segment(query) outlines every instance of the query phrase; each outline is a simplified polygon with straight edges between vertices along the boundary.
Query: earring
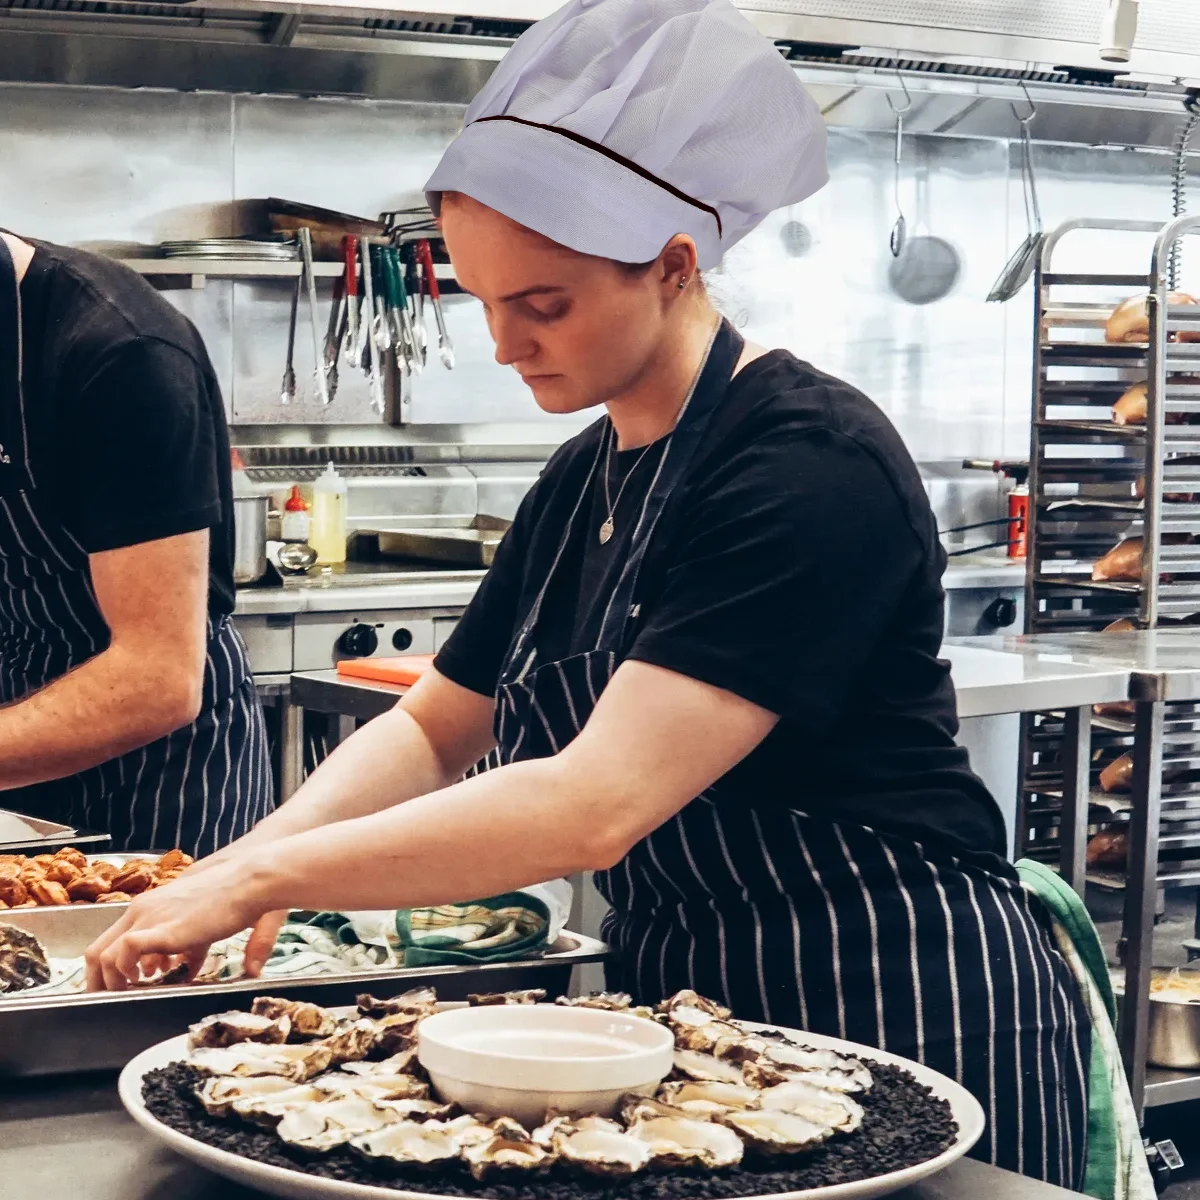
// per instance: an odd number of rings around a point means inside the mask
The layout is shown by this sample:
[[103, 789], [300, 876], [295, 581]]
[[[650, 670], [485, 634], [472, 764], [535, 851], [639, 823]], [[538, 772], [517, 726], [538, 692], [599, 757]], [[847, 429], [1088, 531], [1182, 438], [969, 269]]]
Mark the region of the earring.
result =
[[677, 287], [681, 290], [685, 288], [688, 282], [685, 277], [678, 282]]

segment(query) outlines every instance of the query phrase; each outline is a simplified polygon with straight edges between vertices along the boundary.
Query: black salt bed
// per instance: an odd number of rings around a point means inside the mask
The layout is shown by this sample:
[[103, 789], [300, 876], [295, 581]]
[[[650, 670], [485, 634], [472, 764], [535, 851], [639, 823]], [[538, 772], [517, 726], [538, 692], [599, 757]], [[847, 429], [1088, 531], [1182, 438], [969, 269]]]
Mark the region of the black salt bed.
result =
[[162, 1123], [200, 1142], [266, 1164], [348, 1182], [457, 1197], [486, 1197], [502, 1200], [704, 1200], [781, 1193], [856, 1181], [915, 1165], [938, 1155], [953, 1143], [957, 1130], [948, 1106], [906, 1072], [888, 1065], [870, 1064], [875, 1085], [861, 1099], [866, 1114], [856, 1134], [837, 1138], [785, 1165], [749, 1161], [731, 1170], [701, 1173], [670, 1172], [648, 1173], [617, 1181], [569, 1176], [556, 1171], [527, 1180], [497, 1179], [478, 1183], [459, 1167], [433, 1175], [376, 1166], [344, 1146], [317, 1158], [289, 1147], [271, 1131], [206, 1114], [193, 1093], [200, 1074], [184, 1063], [148, 1072], [142, 1085], [146, 1108]]

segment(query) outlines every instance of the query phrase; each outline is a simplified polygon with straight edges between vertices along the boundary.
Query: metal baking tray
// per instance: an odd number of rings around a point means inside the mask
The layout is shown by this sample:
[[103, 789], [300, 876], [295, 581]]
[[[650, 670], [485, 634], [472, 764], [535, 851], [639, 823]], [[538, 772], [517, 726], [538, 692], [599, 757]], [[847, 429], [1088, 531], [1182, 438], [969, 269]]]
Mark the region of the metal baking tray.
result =
[[479, 568], [490, 566], [500, 542], [512, 523], [506, 519], [478, 514], [468, 525], [438, 528], [378, 531], [379, 554], [385, 556]]
[[0, 809], [0, 819], [10, 817], [22, 823], [32, 831], [28, 837], [19, 833], [12, 837], [0, 832], [0, 854], [25, 854], [30, 855], [51, 852], [67, 846], [101, 846], [111, 841], [110, 835], [41, 819], [6, 809]]
[[[78, 933], [76, 929], [97, 930], [83, 944], [84, 949], [97, 936], [118, 919], [129, 906], [128, 902], [23, 907], [0, 910], [0, 920], [27, 930], [40, 939], [51, 957], [74, 957], [84, 951], [69, 948], [79, 944], [79, 938], [87, 935]], [[105, 861], [120, 866], [135, 860], [157, 861], [163, 852], [102, 852], [85, 854], [89, 862]], [[94, 913], [107, 914], [105, 918]]]
[[[462, 1000], [471, 993], [544, 988], [551, 997], [569, 992], [573, 968], [603, 961], [610, 955], [606, 943], [566, 930], [545, 954], [520, 961], [461, 966], [407, 968], [288, 980], [241, 980], [212, 985], [150, 988], [121, 993], [80, 993], [43, 997], [0, 999], [0, 1080], [119, 1069], [143, 1049], [184, 1032], [190, 1024], [214, 1012], [248, 1008], [254, 995], [279, 995], [332, 1006], [353, 1004], [359, 992], [389, 996], [417, 986], [434, 985], [441, 1000]], [[88, 915], [93, 909], [80, 906], [64, 911]]]

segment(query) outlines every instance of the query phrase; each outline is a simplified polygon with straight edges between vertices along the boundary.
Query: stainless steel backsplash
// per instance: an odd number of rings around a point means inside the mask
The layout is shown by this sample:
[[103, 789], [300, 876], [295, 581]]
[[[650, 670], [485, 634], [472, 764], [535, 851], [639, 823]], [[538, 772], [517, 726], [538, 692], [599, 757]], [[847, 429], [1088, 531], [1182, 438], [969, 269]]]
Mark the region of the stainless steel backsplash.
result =
[[[902, 192], [911, 236], [928, 233], [950, 241], [963, 260], [958, 284], [946, 299], [920, 308], [896, 299], [887, 286], [888, 234], [893, 218], [891, 134], [832, 129], [830, 135], [831, 184], [804, 204], [776, 213], [731, 253], [709, 282], [719, 304], [748, 337], [793, 353], [862, 387], [894, 420], [916, 458], [940, 476], [961, 457], [1018, 457], [1028, 452], [1031, 309], [1029, 291], [1007, 305], [987, 305], [983, 297], [1025, 229], [1019, 179], [1010, 142], [922, 135], [906, 140]], [[235, 233], [241, 200], [272, 195], [368, 215], [421, 202], [421, 186], [459, 125], [462, 109], [447, 105], [42, 86], [0, 85], [0, 225], [34, 237], [99, 248], [186, 236]], [[344, 368], [338, 399], [327, 410], [314, 398], [306, 303], [301, 302], [296, 365], [301, 395], [290, 410], [278, 406], [290, 292], [287, 283], [211, 282], [204, 290], [167, 293], [201, 328], [220, 375], [231, 420], [239, 426], [359, 426], [362, 436], [381, 436], [362, 378]], [[555, 441], [581, 427], [578, 421], [546, 422], [512, 371], [496, 365], [480, 307], [460, 296], [446, 303], [459, 366], [449, 373], [434, 360], [413, 387], [412, 427], [385, 436], [426, 441], [436, 427], [506, 430], [508, 440]], [[1081, 215], [1169, 217], [1168, 157], [1158, 154], [1038, 145], [1036, 152], [1046, 224]], [[993, 479], [966, 479], [944, 521], [978, 509], [997, 489]], [[1144, 241], [1119, 252], [1140, 270], [1149, 258]], [[1107, 246], [1079, 241], [1080, 262], [1109, 253]], [[319, 319], [323, 333], [329, 292], [324, 284]]]

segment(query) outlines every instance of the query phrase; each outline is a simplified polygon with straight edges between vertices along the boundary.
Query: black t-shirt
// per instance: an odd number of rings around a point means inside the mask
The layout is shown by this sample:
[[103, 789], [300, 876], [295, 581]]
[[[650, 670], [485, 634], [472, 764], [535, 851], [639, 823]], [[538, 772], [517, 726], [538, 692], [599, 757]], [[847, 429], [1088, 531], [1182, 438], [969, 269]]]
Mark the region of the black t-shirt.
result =
[[23, 385], [29, 460], [39, 497], [49, 500], [63, 524], [90, 554], [209, 528], [211, 532], [209, 608], [216, 617], [233, 611], [233, 515], [228, 434], [218, 383], [201, 337], [192, 324], [137, 274], [108, 258], [35, 241], [35, 253], [20, 288], [23, 323]]
[[[652, 539], [635, 598], [640, 607], [626, 658], [648, 662], [733, 692], [781, 716], [775, 730], [720, 783], [757, 804], [776, 804], [962, 850], [1004, 853], [1004, 825], [996, 804], [954, 740], [958, 726], [949, 666], [938, 658], [943, 629], [943, 552], [917, 468], [883, 412], [860, 392], [777, 350], [749, 363], [733, 380]], [[448, 678], [480, 694], [493, 695], [509, 646], [545, 579], [602, 441], [603, 420], [562, 446], [523, 503], [486, 579], [435, 664]], [[604, 546], [598, 530], [608, 511], [598, 475], [544, 601], [537, 646], [544, 662], [592, 648], [661, 446], [615, 454], [609, 494], [615, 499], [624, 474], [632, 471], [614, 513], [615, 533]]]

